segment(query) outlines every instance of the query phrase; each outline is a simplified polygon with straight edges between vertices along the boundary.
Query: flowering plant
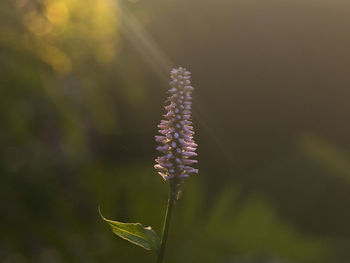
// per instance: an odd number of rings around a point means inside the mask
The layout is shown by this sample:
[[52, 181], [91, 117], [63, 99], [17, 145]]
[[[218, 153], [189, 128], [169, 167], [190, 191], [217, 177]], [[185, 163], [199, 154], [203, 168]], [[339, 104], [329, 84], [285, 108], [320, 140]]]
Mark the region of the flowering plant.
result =
[[165, 108], [167, 112], [164, 116], [166, 118], [158, 125], [160, 136], [155, 136], [155, 140], [160, 144], [156, 149], [163, 154], [156, 159], [157, 164], [154, 166], [163, 179], [169, 182], [170, 191], [163, 229], [162, 238], [160, 239], [151, 227], [144, 227], [139, 223], [124, 223], [107, 219], [101, 215], [104, 220], [110, 225], [114, 233], [123, 238], [148, 250], [156, 250], [158, 255], [157, 263], [163, 262], [164, 253], [169, 229], [172, 210], [175, 202], [178, 198], [179, 189], [184, 179], [192, 173], [198, 173], [198, 170], [191, 166], [198, 161], [191, 158], [197, 155], [195, 152], [197, 145], [193, 139], [194, 132], [191, 119], [192, 115], [191, 107], [192, 103], [192, 92], [194, 89], [191, 85], [191, 73], [184, 68], [180, 67], [171, 71], [171, 79], [169, 93]]

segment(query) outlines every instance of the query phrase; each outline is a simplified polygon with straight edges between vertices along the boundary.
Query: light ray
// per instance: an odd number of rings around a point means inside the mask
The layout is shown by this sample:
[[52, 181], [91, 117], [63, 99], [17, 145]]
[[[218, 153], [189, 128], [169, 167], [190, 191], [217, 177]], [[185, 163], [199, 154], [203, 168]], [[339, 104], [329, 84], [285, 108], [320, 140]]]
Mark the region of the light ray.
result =
[[[140, 53], [144, 60], [148, 63], [160, 80], [168, 85], [169, 81], [169, 72], [175, 65], [167, 55], [162, 50], [152, 37], [145, 31], [141, 24], [134, 15], [131, 14], [121, 1], [118, 1], [118, 6], [121, 10], [122, 22], [121, 30], [133, 45]], [[201, 126], [206, 130], [208, 134], [223, 154], [231, 163], [235, 162], [234, 154], [230, 150], [214, 133], [202, 116], [202, 114], [200, 98], [197, 97], [194, 109], [196, 119]]]
[[147, 32], [143, 28], [141, 24], [134, 15], [131, 14], [121, 1], [117, 1], [121, 12], [122, 25], [121, 29], [123, 33], [140, 53], [144, 59], [150, 66], [162, 81], [168, 83], [170, 69], [174, 67], [174, 63], [170, 59], [162, 50]]

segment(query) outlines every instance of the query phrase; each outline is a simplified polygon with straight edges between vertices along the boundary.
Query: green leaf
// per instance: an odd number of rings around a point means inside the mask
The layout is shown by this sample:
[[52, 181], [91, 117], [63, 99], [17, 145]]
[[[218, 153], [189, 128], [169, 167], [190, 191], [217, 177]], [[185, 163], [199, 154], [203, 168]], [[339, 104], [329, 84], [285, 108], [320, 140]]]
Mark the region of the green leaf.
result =
[[139, 223], [124, 223], [107, 219], [104, 217], [99, 208], [99, 212], [103, 220], [109, 224], [112, 229], [113, 233], [114, 233], [122, 238], [127, 240], [130, 242], [140, 246], [147, 250], [158, 250], [160, 245], [160, 241], [155, 231], [150, 227], [145, 227]]

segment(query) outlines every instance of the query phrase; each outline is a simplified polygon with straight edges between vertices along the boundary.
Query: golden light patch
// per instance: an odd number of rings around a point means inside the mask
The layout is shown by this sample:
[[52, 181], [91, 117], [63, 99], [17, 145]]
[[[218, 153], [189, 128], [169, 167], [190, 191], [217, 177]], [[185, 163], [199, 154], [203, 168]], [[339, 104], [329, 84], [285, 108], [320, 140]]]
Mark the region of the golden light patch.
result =
[[48, 4], [46, 14], [47, 19], [53, 24], [56, 25], [62, 25], [66, 23], [68, 21], [69, 17], [69, 10], [67, 6], [64, 2], [60, 1], [56, 1]]
[[46, 43], [38, 43], [37, 47], [36, 52], [41, 59], [43, 61], [49, 65], [53, 68], [55, 72], [61, 75], [65, 75], [72, 71], [72, 66], [71, 59], [65, 53], [56, 47], [48, 44]]
[[45, 35], [51, 31], [51, 25], [42, 17], [36, 12], [35, 13], [34, 11], [29, 13], [24, 16], [24, 22], [27, 28], [36, 35], [39, 36]]

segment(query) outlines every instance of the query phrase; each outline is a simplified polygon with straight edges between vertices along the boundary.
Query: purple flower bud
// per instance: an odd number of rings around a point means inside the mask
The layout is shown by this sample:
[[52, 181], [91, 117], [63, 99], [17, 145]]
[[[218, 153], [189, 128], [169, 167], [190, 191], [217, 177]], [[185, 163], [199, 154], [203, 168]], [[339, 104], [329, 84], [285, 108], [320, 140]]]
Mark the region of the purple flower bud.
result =
[[183, 138], [188, 140], [192, 138], [192, 136], [190, 135], [185, 134], [184, 133]]
[[187, 151], [189, 151], [194, 152], [196, 149], [197, 148], [187, 147]]
[[171, 70], [171, 77], [172, 81], [170, 83], [171, 87], [168, 92], [169, 96], [166, 102], [170, 104], [165, 106], [166, 114], [164, 115], [165, 119], [160, 122], [159, 127], [159, 133], [163, 136], [155, 136], [155, 140], [161, 145], [156, 148], [164, 154], [156, 159], [157, 164], [154, 167], [165, 180], [174, 180], [178, 183], [180, 182], [191, 173], [198, 173], [198, 170], [190, 166], [198, 162], [189, 158], [197, 155], [195, 152], [197, 144], [195, 144], [192, 138], [194, 134], [192, 124], [191, 117], [192, 92], [194, 89], [191, 85], [191, 74], [185, 69], [179, 66], [179, 68]]
[[161, 164], [165, 167], [171, 168], [172, 166], [173, 168], [173, 164], [170, 162], [165, 163]]
[[197, 155], [195, 152], [186, 151], [181, 153], [183, 154], [181, 155], [188, 157], [198, 156]]
[[[167, 128], [166, 130], [167, 126], [165, 126], [164, 130], [163, 128], [159, 128], [162, 129], [158, 131], [162, 134], [167, 134], [168, 132]], [[161, 126], [160, 124], [159, 126]]]
[[155, 140], [158, 142], [162, 142], [167, 138], [164, 136], [155, 136]]
[[191, 167], [187, 166], [185, 166], [184, 169], [185, 169], [187, 173], [198, 173], [198, 169], [195, 169]]
[[159, 146], [156, 148], [158, 151], [165, 152], [169, 149], [169, 145], [166, 144], [162, 146]]
[[183, 163], [186, 164], [191, 164], [199, 162], [197, 160], [187, 159], [183, 159]]

